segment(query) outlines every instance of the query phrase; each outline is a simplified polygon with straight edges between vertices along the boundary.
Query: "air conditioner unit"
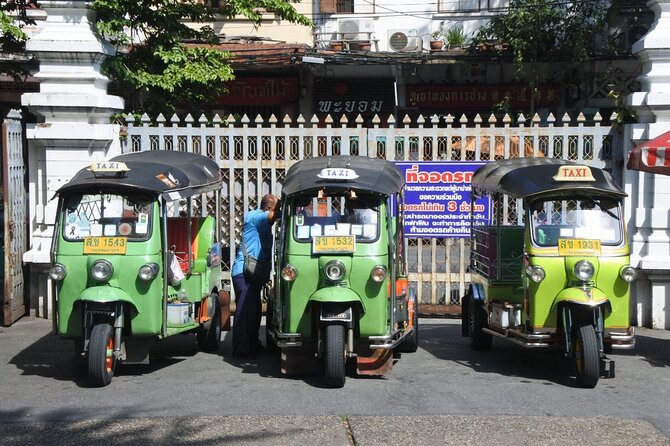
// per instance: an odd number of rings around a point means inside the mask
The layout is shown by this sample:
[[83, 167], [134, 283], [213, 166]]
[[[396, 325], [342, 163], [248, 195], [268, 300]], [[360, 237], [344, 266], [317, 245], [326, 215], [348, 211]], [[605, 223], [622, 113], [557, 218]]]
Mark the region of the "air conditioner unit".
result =
[[402, 52], [417, 51], [422, 48], [422, 41], [416, 29], [406, 29], [402, 30], [388, 30], [388, 46], [390, 51]]
[[343, 19], [338, 21], [338, 30], [342, 39], [345, 40], [363, 40], [370, 39], [371, 35], [374, 31], [374, 25], [372, 20], [358, 19]]

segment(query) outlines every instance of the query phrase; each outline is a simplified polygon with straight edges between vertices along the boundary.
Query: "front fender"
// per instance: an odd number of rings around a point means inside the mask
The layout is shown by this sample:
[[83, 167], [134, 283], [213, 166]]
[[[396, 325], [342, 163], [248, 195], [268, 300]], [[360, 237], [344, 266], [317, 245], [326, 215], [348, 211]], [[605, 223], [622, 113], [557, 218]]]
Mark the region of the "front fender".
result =
[[349, 288], [343, 287], [325, 287], [327, 288], [322, 288], [313, 293], [308, 300], [309, 302], [332, 303], [337, 303], [356, 302], [361, 305], [362, 313], [365, 314], [366, 310], [365, 306], [359, 294]]
[[97, 286], [95, 287], [87, 288], [80, 293], [78, 300], [90, 302], [98, 302], [103, 303], [121, 301], [133, 303], [133, 300], [129, 294], [121, 289], [109, 286]]
[[597, 288], [591, 288], [587, 290], [580, 288], [573, 287], [564, 289], [557, 295], [552, 304], [552, 311], [555, 310], [558, 305], [562, 303], [568, 303], [591, 306], [592, 308], [609, 302], [609, 297], [604, 292]]

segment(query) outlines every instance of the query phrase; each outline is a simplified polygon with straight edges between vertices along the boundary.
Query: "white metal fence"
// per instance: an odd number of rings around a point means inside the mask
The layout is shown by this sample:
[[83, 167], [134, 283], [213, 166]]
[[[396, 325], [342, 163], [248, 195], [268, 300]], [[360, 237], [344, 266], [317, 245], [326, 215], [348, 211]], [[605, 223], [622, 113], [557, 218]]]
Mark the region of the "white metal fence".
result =
[[[336, 154], [349, 154], [383, 158], [393, 161], [466, 161], [538, 156], [577, 160], [598, 167], [611, 167], [611, 159], [621, 151], [616, 132], [610, 125], [604, 125], [599, 113], [587, 118], [581, 113], [573, 119], [567, 114], [557, 120], [551, 115], [543, 119], [536, 115], [529, 119], [520, 114], [516, 119], [506, 115], [499, 121], [493, 115], [484, 121], [479, 115], [471, 119], [464, 116], [457, 120], [450, 116], [412, 119], [407, 118], [397, 123], [391, 115], [385, 122], [376, 117], [371, 128], [364, 128], [360, 117], [350, 121], [345, 117], [336, 124], [331, 118], [306, 120], [301, 116], [295, 120], [257, 117], [253, 122], [245, 116], [239, 120], [229, 117], [224, 122], [218, 115], [211, 118], [202, 116], [196, 121], [190, 114], [182, 119], [175, 115], [168, 121], [162, 114], [153, 119], [145, 115], [137, 122], [129, 116], [124, 151], [157, 150], [178, 150], [199, 153], [210, 157], [219, 164], [224, 180], [224, 187], [221, 214], [224, 221], [221, 239], [229, 251], [224, 267], [224, 276], [228, 280], [244, 212], [258, 206], [261, 197], [267, 193], [280, 193], [286, 170], [299, 159]], [[468, 271], [469, 239], [410, 239], [408, 253], [410, 281], [416, 287], [422, 304], [458, 304], [470, 280]]]

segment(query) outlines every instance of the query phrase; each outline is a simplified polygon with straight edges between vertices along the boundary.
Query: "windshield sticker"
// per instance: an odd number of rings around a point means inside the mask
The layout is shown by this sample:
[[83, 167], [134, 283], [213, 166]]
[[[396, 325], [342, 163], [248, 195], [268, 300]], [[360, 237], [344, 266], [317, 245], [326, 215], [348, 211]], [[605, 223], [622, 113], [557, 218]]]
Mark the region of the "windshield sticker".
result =
[[311, 236], [313, 237], [322, 235], [322, 230], [321, 225], [317, 224], [313, 224], [311, 228]]
[[139, 215], [138, 213], [138, 220], [136, 224], [135, 230], [137, 234], [146, 234], [148, 229], [148, 214], [144, 213], [140, 213]]
[[336, 226], [334, 225], [326, 225], [324, 228], [324, 235], [327, 236], [333, 236], [337, 235], [336, 232]]
[[90, 225], [90, 236], [96, 237], [97, 236], [102, 236], [103, 229], [101, 224], [95, 223]]
[[301, 215], [296, 215], [296, 224], [297, 226], [301, 226], [304, 225], [304, 216], [300, 214]]
[[79, 236], [81, 237], [85, 237], [90, 235], [90, 224], [88, 219], [85, 213], [80, 211], [79, 216], [80, 227]]
[[363, 226], [363, 236], [366, 238], [374, 238], [376, 235], [376, 224], [366, 224], [364, 225]]
[[119, 234], [123, 236], [127, 236], [131, 234], [132, 230], [132, 228], [131, 224], [127, 223], [121, 223], [118, 228], [118, 230]]
[[353, 224], [351, 227], [351, 235], [362, 236], [363, 234], [363, 225], [357, 224]]
[[75, 224], [68, 224], [66, 228], [66, 233], [68, 237], [73, 238], [78, 238], [79, 236], [80, 231], [79, 230], [79, 226]]
[[104, 227], [104, 235], [107, 236], [116, 236], [116, 225], [114, 224], [105, 224]]
[[302, 225], [297, 227], [297, 237], [302, 239], [305, 238], [309, 238], [310, 236], [310, 228], [311, 227]]
[[123, 214], [123, 210], [124, 206], [122, 198], [117, 196], [113, 197], [107, 196], [103, 204], [103, 218], [121, 218]]

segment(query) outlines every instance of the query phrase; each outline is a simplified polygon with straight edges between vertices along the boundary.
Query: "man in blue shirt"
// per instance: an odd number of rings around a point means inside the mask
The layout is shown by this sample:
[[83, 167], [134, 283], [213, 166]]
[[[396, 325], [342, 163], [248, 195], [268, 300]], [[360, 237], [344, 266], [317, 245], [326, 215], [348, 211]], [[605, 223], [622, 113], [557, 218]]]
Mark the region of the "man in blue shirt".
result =
[[[263, 348], [259, 338], [259, 332], [261, 317], [261, 290], [266, 283], [260, 283], [244, 275], [244, 253], [241, 245], [237, 251], [231, 272], [236, 301], [236, 308], [233, 327], [233, 357], [252, 358]], [[276, 195], [266, 194], [261, 201], [260, 208], [247, 213], [244, 218], [242, 237], [247, 255], [251, 255], [261, 262], [271, 262], [273, 242], [272, 226], [276, 218], [280, 217], [279, 199]]]

